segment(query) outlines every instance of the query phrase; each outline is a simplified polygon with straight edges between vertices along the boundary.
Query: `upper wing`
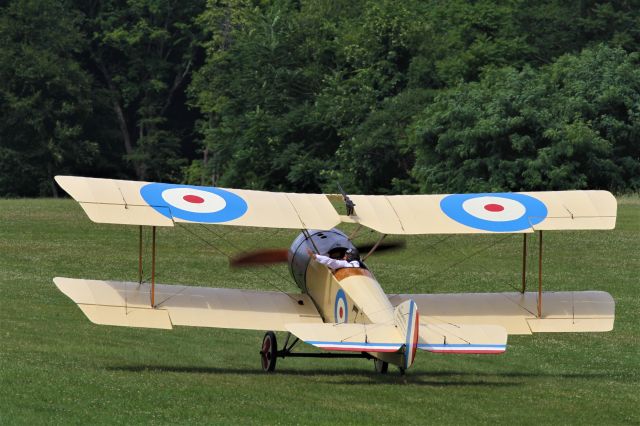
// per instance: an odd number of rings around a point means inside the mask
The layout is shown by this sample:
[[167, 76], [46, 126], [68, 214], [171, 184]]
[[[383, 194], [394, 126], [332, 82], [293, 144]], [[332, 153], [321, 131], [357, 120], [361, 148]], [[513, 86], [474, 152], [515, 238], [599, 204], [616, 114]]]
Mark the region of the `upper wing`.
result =
[[64, 176], [56, 176], [57, 183], [79, 202], [92, 221], [96, 222], [140, 225], [171, 226], [176, 222], [301, 229], [331, 229], [341, 222], [355, 222], [385, 234], [426, 234], [532, 232], [536, 230], [611, 229], [615, 226], [617, 206], [615, 198], [608, 191], [574, 191], [433, 195], [402, 195], [386, 196], [350, 195], [351, 200], [355, 203], [355, 215], [340, 217], [328, 198], [336, 195], [283, 193], [105, 179]]
[[440, 234], [463, 233], [530, 232], [537, 230], [602, 229], [611, 229], [615, 227], [617, 204], [612, 194], [606, 191], [557, 191], [551, 192], [464, 194], [440, 195], [405, 195], [383, 196], [349, 195], [356, 205], [355, 209], [356, 215], [352, 221], [356, 222], [385, 234]]
[[138, 327], [171, 329], [174, 325], [243, 329], [286, 331], [285, 323], [322, 323], [322, 320], [312, 302], [307, 295], [219, 288], [165, 285], [155, 285], [155, 308], [150, 307], [150, 285], [134, 283], [63, 278], [57, 277], [53, 281], [61, 291], [74, 301], [91, 321], [98, 324]]
[[65, 176], [56, 176], [56, 182], [76, 200], [94, 222], [154, 226], [173, 226], [174, 222], [197, 223], [209, 223], [246, 226], [303, 229], [330, 229], [341, 222], [338, 214], [326, 196], [321, 194], [301, 194], [229, 189], [132, 181]]
[[415, 301], [420, 312], [420, 320], [423, 325], [429, 324], [433, 327], [445, 327], [449, 325], [474, 324], [491, 324], [504, 327], [509, 334], [530, 334], [538, 332], [585, 332], [610, 331], [613, 327], [615, 312], [615, 303], [609, 293], [598, 291], [585, 291], [581, 292], [543, 292], [542, 318], [537, 318], [537, 292], [529, 292], [522, 294], [517, 292], [507, 293], [427, 294], [419, 294], [393, 295], [388, 298], [394, 306], [410, 299]]

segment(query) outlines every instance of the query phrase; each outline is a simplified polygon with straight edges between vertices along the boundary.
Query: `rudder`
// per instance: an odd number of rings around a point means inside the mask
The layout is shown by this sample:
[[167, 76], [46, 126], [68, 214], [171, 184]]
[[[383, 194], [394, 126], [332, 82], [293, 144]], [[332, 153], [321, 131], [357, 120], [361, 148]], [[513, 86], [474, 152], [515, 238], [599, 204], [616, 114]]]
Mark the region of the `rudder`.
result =
[[403, 368], [407, 369], [413, 364], [418, 345], [419, 335], [419, 316], [417, 304], [411, 299], [402, 303], [395, 308], [394, 315], [394, 321], [396, 326], [405, 338], [405, 345], [403, 363]]

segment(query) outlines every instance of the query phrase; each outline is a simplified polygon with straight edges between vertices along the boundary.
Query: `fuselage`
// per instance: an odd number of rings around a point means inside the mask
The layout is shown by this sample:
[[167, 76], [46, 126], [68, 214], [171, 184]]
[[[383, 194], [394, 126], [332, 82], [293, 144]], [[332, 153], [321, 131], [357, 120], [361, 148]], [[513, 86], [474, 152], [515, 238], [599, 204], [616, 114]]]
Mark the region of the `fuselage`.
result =
[[[363, 262], [363, 268], [345, 268], [332, 270], [317, 262], [312, 261], [307, 251], [308, 249], [320, 254], [338, 256], [349, 248], [355, 248], [347, 236], [336, 228], [329, 231], [309, 231], [298, 236], [291, 246], [289, 252], [289, 263], [290, 271], [296, 283], [304, 293], [308, 294], [313, 301], [324, 322], [329, 323], [394, 324], [394, 308], [379, 283]], [[371, 353], [376, 357], [398, 365], [401, 361], [401, 356], [397, 354], [381, 353]]]
[[312, 262], [307, 250], [311, 250], [320, 254], [332, 256], [340, 256], [347, 249], [355, 247], [345, 234], [335, 228], [329, 231], [311, 231], [299, 235], [293, 243], [289, 251], [289, 264], [291, 273], [299, 288], [312, 298], [325, 322], [341, 323], [345, 322], [370, 323], [381, 323], [393, 320], [393, 308], [382, 288], [366, 265], [361, 261], [363, 268], [345, 268], [332, 270], [316, 262]]

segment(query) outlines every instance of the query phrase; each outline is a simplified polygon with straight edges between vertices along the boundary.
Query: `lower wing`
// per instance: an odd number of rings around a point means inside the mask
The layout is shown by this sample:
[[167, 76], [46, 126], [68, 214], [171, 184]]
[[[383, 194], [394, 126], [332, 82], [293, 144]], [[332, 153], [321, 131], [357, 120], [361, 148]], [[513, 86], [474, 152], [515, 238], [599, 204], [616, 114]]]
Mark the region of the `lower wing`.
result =
[[323, 323], [321, 318], [309, 297], [305, 295], [276, 292], [155, 284], [155, 306], [151, 307], [151, 285], [138, 283], [76, 279], [56, 277], [53, 282], [59, 289], [76, 303], [87, 317], [96, 324], [136, 327], [171, 329], [172, 325], [262, 330], [286, 331], [285, 323]]
[[445, 327], [447, 324], [455, 326], [475, 324], [491, 324], [504, 327], [508, 334], [530, 334], [540, 332], [596, 332], [612, 330], [615, 316], [615, 304], [612, 297], [607, 292], [593, 291], [581, 292], [542, 292], [542, 317], [537, 316], [538, 292], [484, 293], [444, 294], [402, 294], [389, 296], [389, 301], [395, 306], [410, 299], [415, 301], [420, 311], [421, 322], [427, 321], [435, 326]]

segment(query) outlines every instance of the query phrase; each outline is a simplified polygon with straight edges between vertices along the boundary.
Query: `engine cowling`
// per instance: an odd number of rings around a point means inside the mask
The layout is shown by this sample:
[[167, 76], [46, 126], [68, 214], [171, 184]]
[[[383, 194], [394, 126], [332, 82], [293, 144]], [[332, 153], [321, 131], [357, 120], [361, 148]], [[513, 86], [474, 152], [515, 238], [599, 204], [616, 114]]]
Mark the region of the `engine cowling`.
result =
[[290, 272], [298, 286], [304, 291], [306, 291], [306, 273], [310, 258], [307, 248], [315, 252], [317, 247], [317, 253], [325, 255], [338, 255], [343, 254], [346, 249], [355, 248], [345, 233], [335, 228], [330, 230], [309, 230], [308, 234], [302, 233], [296, 238], [289, 249], [288, 258]]

